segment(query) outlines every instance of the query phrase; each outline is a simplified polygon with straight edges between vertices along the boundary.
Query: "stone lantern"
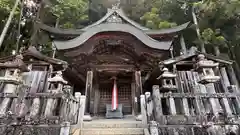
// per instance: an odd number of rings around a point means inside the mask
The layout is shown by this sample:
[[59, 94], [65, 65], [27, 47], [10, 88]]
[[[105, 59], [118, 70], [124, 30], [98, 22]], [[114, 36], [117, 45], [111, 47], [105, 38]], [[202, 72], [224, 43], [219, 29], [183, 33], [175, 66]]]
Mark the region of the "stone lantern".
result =
[[50, 92], [56, 93], [55, 92], [57, 93], [62, 92], [64, 85], [68, 84], [67, 83], [67, 81], [63, 79], [62, 74], [61, 70], [60, 72], [59, 70], [56, 75], [53, 77], [48, 79], [48, 81], [50, 84], [49, 83], [49, 88]]
[[7, 83], [15, 84], [16, 85], [21, 83], [22, 81], [21, 76], [21, 72], [28, 71], [27, 67], [24, 64], [22, 60], [24, 58], [20, 55], [17, 55], [14, 61], [7, 62], [3, 63], [0, 63], [0, 68], [1, 70], [5, 70], [4, 76], [0, 77], [0, 81]]
[[172, 73], [173, 72], [169, 72], [167, 68], [163, 68], [163, 72], [157, 79], [161, 80], [162, 86], [161, 85], [160, 90], [168, 92], [166, 91], [173, 91], [177, 89], [176, 82], [175, 83], [176, 74]]
[[[62, 72], [60, 71], [58, 71], [56, 75], [53, 77], [48, 79], [49, 85], [49, 87], [48, 92], [51, 93], [63, 93], [63, 89], [64, 87], [67, 83], [68, 82], [64, 80], [62, 76]], [[53, 111], [55, 110], [57, 102], [57, 100], [52, 98], [48, 98], [45, 110], [45, 117], [52, 116], [53, 116]]]
[[199, 54], [201, 55], [198, 55], [198, 59], [196, 65], [195, 63], [195, 67], [196, 69], [199, 74], [200, 78], [199, 83], [205, 84], [209, 83], [213, 83], [217, 82], [220, 78], [220, 76], [216, 76], [214, 72], [214, 69], [218, 67], [219, 63], [215, 63], [214, 61], [205, 59], [205, 56], [203, 54]]
[[[22, 55], [17, 55], [14, 61], [9, 61], [4, 63], [0, 63], [0, 69], [4, 71], [5, 71], [3, 76], [0, 77], [0, 82], [4, 83], [3, 92], [5, 94], [17, 94], [18, 92], [17, 90], [19, 85], [22, 84], [22, 78], [21, 73], [29, 70], [27, 68], [26, 66], [22, 60], [23, 59]], [[5, 97], [7, 98], [4, 98], [0, 105], [0, 117], [5, 116], [5, 114], [8, 108], [7, 108], [11, 101], [11, 98]]]

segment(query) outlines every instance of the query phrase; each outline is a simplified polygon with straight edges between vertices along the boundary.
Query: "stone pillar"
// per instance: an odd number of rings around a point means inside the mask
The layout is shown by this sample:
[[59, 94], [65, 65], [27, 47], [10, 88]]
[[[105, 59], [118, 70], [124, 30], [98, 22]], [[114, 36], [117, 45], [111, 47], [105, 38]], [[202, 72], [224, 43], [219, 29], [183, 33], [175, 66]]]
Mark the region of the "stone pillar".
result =
[[159, 87], [158, 85], [154, 85], [153, 88], [152, 92], [153, 90], [152, 98], [153, 98], [154, 114], [154, 115], [157, 122], [161, 124], [165, 122], [163, 122], [163, 117], [162, 106], [161, 97]]
[[158, 130], [158, 125], [156, 121], [152, 121], [148, 122], [150, 123], [150, 134], [153, 135], [159, 135]]
[[70, 122], [65, 122], [60, 126], [62, 126], [60, 131], [60, 135], [69, 135], [70, 133]]
[[76, 92], [75, 95], [76, 101], [77, 99], [76, 108], [76, 115], [75, 119], [77, 122], [78, 125], [78, 120], [80, 116], [79, 117], [80, 108], [80, 104], [81, 100], [80, 102], [81, 98], [81, 93], [80, 92]]
[[78, 118], [78, 125], [79, 123], [81, 127], [82, 126], [82, 122], [85, 121], [91, 121], [92, 119], [89, 115], [85, 115], [85, 112], [86, 108], [85, 110], [86, 105], [85, 107], [86, 103], [86, 96], [82, 95], [80, 101], [80, 106]]
[[207, 130], [208, 134], [211, 135], [219, 135], [216, 133], [215, 126], [216, 125], [211, 125]]
[[[62, 120], [65, 121], [68, 119], [68, 113], [67, 108], [69, 103], [69, 99], [65, 99], [63, 102], [62, 107], [61, 105], [60, 115]], [[62, 100], [63, 100], [63, 99], [62, 98]]]
[[[0, 117], [6, 116], [5, 115], [5, 114], [7, 110], [11, 100], [11, 98], [4, 98], [1, 104], [0, 105]], [[15, 91], [17, 88], [18, 87], [14, 84], [5, 84], [4, 91], [4, 93], [9, 93], [10, 94], [15, 93]]]
[[79, 112], [77, 113], [79, 113], [78, 116], [78, 121], [77, 125], [80, 125], [80, 128], [82, 128], [83, 119], [85, 110], [85, 106], [86, 102], [85, 104], [86, 98], [87, 97], [82, 95], [80, 98]]
[[52, 116], [52, 111], [54, 107], [55, 104], [54, 99], [50, 98], [51, 99], [47, 99], [47, 102], [44, 115], [46, 117]]
[[[21, 82], [20, 73], [19, 75], [20, 70], [18, 69], [7, 69], [4, 77], [1, 78], [1, 80], [2, 78], [5, 84], [4, 88], [3, 93], [8, 94], [6, 93], [10, 94], [14, 94], [16, 92], [18, 84]], [[10, 98], [4, 98], [0, 105], [0, 117], [4, 117], [7, 110], [10, 104], [12, 99]], [[15, 113], [17, 113], [16, 111]], [[11, 73], [12, 72], [14, 73]]]
[[168, 134], [171, 135], [179, 135], [176, 129], [174, 128], [168, 128]]
[[147, 119], [146, 106], [145, 99], [145, 95], [141, 95], [140, 97], [141, 109], [142, 123], [145, 128], [147, 127]]
[[30, 118], [34, 119], [32, 118], [35, 118], [37, 116], [40, 110], [40, 98], [34, 98], [33, 101], [32, 105], [30, 109], [30, 116], [29, 114]]
[[151, 93], [150, 92], [146, 92], [145, 95], [146, 101], [147, 115], [147, 119], [148, 121], [153, 120], [153, 102], [151, 98]]

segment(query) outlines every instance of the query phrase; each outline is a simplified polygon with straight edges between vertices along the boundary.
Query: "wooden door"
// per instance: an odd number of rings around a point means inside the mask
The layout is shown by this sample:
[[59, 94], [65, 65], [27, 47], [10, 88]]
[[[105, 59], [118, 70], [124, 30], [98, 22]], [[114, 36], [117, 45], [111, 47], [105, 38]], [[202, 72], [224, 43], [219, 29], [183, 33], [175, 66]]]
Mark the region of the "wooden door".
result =
[[[123, 114], [131, 114], [132, 112], [132, 101], [131, 88], [131, 84], [124, 83], [120, 84], [122, 83], [118, 84], [118, 103], [123, 105]], [[99, 88], [100, 96], [100, 100], [98, 110], [99, 108], [98, 112], [103, 115], [105, 115], [106, 111], [106, 104], [111, 104], [112, 98], [112, 90], [113, 84], [111, 83], [103, 83], [105, 84], [101, 84]]]

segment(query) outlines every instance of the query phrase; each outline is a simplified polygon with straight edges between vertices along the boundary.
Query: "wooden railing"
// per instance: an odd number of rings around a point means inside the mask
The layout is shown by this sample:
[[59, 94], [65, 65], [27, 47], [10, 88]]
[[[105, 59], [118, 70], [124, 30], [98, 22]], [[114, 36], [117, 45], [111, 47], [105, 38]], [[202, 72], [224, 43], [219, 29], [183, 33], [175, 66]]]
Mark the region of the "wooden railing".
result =
[[[232, 93], [226, 94], [222, 93], [206, 94], [201, 93], [197, 94], [181, 93], [159, 93], [159, 86], [153, 86], [153, 93], [151, 96], [149, 91], [145, 93], [147, 94], [141, 96], [141, 106], [142, 120], [143, 124], [147, 124], [147, 131], [145, 131], [145, 134], [156, 135], [167, 135], [171, 134], [176, 135], [190, 135], [194, 134], [195, 135], [208, 135], [212, 134], [215, 135], [221, 134], [219, 135], [224, 135], [234, 131], [235, 134], [239, 133], [240, 121], [240, 113], [236, 114], [229, 114], [224, 104], [224, 100], [222, 105], [224, 109], [221, 113], [217, 114], [211, 113], [207, 113], [201, 114], [199, 110], [195, 113], [197, 114], [185, 113], [184, 108], [181, 114], [177, 113], [171, 114], [171, 107], [176, 108], [176, 104], [170, 104], [171, 100], [168, 98], [176, 99], [190, 98], [196, 101], [199, 98], [208, 100], [214, 98], [220, 101], [226, 99], [236, 99], [239, 93], [234, 94]], [[167, 114], [163, 114], [163, 109], [168, 109], [163, 107], [161, 101], [164, 98], [166, 98], [170, 112]]]
[[[30, 93], [30, 87], [22, 85], [19, 85], [14, 92], [10, 93], [4, 92], [0, 94], [0, 106], [2, 107], [1, 111], [0, 122], [0, 134], [3, 135], [10, 135], [12, 134], [8, 132], [17, 132], [12, 135], [14, 135], [21, 132], [37, 135], [48, 134], [57, 135], [61, 133], [61, 135], [68, 135], [70, 131], [70, 125], [76, 125], [76, 124], [80, 125], [84, 113], [84, 109], [85, 103], [81, 104], [79, 102], [85, 102], [85, 96], [81, 96], [81, 93], [76, 92], [74, 96], [63, 89], [63, 91], [58, 93], [51, 93], [50, 91], [41, 93]], [[38, 131], [38, 133], [32, 133]], [[12, 84], [9, 85], [12, 86]]]

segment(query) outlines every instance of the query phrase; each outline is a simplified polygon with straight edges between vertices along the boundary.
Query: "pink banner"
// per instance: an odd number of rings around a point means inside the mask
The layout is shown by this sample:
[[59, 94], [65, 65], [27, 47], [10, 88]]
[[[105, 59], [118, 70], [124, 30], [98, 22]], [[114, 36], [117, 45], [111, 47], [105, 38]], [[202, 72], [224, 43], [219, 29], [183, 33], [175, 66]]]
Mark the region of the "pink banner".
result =
[[116, 110], [118, 107], [118, 91], [116, 81], [116, 79], [114, 79], [114, 83], [112, 93], [112, 111]]

